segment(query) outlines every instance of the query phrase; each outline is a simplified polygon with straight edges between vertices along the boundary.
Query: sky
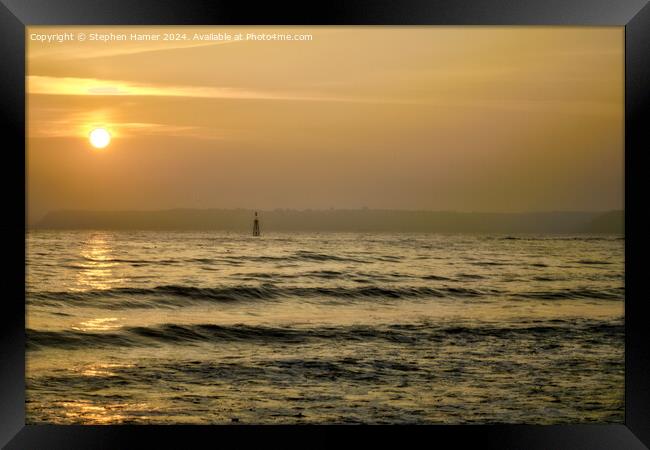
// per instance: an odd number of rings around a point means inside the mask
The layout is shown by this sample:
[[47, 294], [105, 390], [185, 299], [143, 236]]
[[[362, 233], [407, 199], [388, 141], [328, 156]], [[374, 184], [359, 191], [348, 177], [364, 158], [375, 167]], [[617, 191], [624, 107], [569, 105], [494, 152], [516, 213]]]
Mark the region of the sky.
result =
[[[624, 27], [71, 27], [27, 28], [27, 210], [30, 223], [53, 210], [144, 210], [178, 208], [324, 209], [358, 208], [492, 212], [563, 211], [601, 211], [624, 208]], [[105, 128], [113, 138], [107, 148], [95, 149], [87, 137], [94, 128]], [[304, 40], [252, 40], [247, 34], [308, 35]], [[232, 40], [205, 40], [197, 37], [209, 33], [229, 34]], [[159, 35], [159, 41], [131, 40], [131, 34]], [[127, 40], [91, 41], [91, 35], [111, 35]], [[56, 40], [68, 32], [75, 40]], [[169, 33], [181, 39], [162, 40]]]

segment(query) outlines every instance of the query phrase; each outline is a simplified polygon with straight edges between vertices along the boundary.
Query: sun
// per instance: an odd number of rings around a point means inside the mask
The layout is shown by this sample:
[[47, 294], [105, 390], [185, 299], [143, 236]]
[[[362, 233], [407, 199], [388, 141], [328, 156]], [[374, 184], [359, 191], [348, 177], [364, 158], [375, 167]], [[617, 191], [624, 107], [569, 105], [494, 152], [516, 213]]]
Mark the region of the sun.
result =
[[110, 143], [111, 139], [111, 135], [106, 129], [102, 128], [95, 128], [90, 132], [89, 136], [89, 140], [92, 146], [98, 149], [105, 148]]

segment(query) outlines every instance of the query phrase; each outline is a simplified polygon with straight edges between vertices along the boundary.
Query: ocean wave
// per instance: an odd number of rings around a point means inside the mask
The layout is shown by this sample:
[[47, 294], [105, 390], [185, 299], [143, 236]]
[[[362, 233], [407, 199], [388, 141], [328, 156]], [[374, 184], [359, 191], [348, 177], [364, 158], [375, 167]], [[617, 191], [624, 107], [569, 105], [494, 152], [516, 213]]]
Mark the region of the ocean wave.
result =
[[86, 301], [93, 302], [91, 306], [112, 305], [116, 307], [147, 307], [145, 302], [137, 302], [133, 300], [142, 297], [147, 297], [152, 300], [150, 307], [168, 304], [182, 304], [194, 301], [209, 301], [220, 302], [254, 300], [269, 300], [283, 298], [298, 298], [321, 297], [347, 299], [362, 299], [366, 298], [381, 299], [419, 298], [434, 297], [438, 298], [449, 297], [479, 297], [489, 295], [497, 295], [502, 292], [492, 289], [477, 289], [454, 287], [444, 287], [434, 288], [423, 286], [389, 287], [370, 286], [352, 287], [307, 287], [291, 286], [283, 287], [270, 284], [264, 284], [257, 286], [228, 286], [212, 288], [171, 285], [143, 288], [126, 287], [78, 292], [61, 291], [57, 292], [38, 292], [28, 295], [28, 301], [32, 303], [53, 305], [57, 303], [80, 302]]
[[580, 264], [591, 265], [610, 265], [613, 263], [609, 261], [598, 260], [583, 259], [576, 261], [576, 262]]
[[287, 261], [285, 262], [296, 261], [302, 262], [309, 261], [324, 262], [328, 261], [335, 262], [348, 262], [361, 263], [368, 262], [364, 259], [343, 255], [341, 256], [316, 252], [300, 250], [291, 254], [275, 256], [275, 255], [248, 256], [241, 258], [250, 261]]
[[610, 300], [623, 300], [625, 291], [623, 287], [619, 287], [615, 288], [604, 288], [600, 289], [580, 288], [566, 289], [550, 290], [532, 291], [522, 292], [515, 295], [517, 297], [532, 299], [552, 300], [571, 299], [587, 299]]
[[146, 327], [126, 327], [109, 332], [86, 332], [75, 330], [63, 330], [59, 331], [27, 329], [27, 345], [30, 350], [54, 347], [66, 349], [128, 347], [136, 347], [156, 345], [187, 345], [216, 342], [236, 342], [297, 344], [315, 340], [348, 341], [383, 341], [410, 345], [451, 340], [465, 344], [490, 337], [504, 339], [526, 336], [533, 337], [553, 336], [559, 340], [578, 336], [593, 339], [622, 338], [625, 326], [618, 322], [556, 320], [552, 321], [502, 325], [486, 324], [473, 325], [457, 324], [433, 324], [429, 323], [384, 325], [374, 327], [365, 325], [343, 326], [323, 326], [306, 328], [296, 327], [279, 327], [244, 325], [188, 324], [164, 324]]
[[[339, 286], [330, 287], [322, 286], [307, 287], [297, 286], [279, 286], [268, 282], [258, 285], [225, 286], [212, 288], [175, 285], [167, 285], [148, 288], [120, 287], [100, 290], [39, 292], [28, 293], [27, 302], [35, 305], [56, 307], [65, 305], [86, 306], [111, 309], [133, 308], [180, 307], [194, 303], [207, 302], [218, 303], [222, 302], [267, 301], [300, 298], [323, 298], [356, 301], [370, 300], [374, 301], [408, 299], [452, 299], [457, 298], [482, 299], [501, 298], [555, 300], [579, 300], [583, 299], [606, 300], [623, 300], [625, 292], [624, 287], [593, 288], [575, 288], [528, 291], [510, 291], [493, 288], [477, 288], [446, 286], [433, 287], [425, 286], [397, 286], [385, 287], [373, 285], [351, 287]], [[538, 281], [550, 281], [554, 278], [538, 279]], [[370, 280], [360, 279], [365, 283]], [[354, 277], [352, 281], [360, 281]]]
[[468, 280], [484, 279], [487, 277], [478, 274], [464, 273], [460, 273], [456, 275], [459, 279], [465, 280], [470, 279]]
[[[82, 260], [94, 263], [114, 263], [146, 265], [173, 265], [185, 263], [197, 263], [206, 265], [219, 264], [239, 266], [247, 262], [337, 262], [364, 263], [369, 262], [368, 260], [357, 256], [343, 255], [336, 255], [310, 251], [301, 250], [289, 254], [271, 255], [251, 255], [208, 257], [179, 258], [171, 259], [119, 258], [97, 258], [89, 256], [81, 256]], [[402, 258], [389, 255], [377, 255], [373, 259], [379, 261], [397, 262]], [[81, 263], [75, 262], [65, 267], [76, 269], [85, 269], [89, 267]]]
[[[83, 260], [95, 263], [120, 263], [131, 264], [154, 265], [169, 265], [176, 264], [183, 261], [172, 259], [145, 259], [113, 258], [99, 258], [88, 256], [81, 256]], [[67, 267], [74, 268], [88, 268], [89, 266], [81, 264], [72, 264]]]

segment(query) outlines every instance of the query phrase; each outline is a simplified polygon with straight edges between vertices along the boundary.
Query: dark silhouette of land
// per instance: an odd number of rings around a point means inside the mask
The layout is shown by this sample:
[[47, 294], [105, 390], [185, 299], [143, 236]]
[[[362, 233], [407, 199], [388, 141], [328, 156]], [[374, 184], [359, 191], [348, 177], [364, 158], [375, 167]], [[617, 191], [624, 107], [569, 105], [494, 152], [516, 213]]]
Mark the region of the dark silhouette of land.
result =
[[624, 233], [624, 221], [625, 219], [623, 211], [612, 211], [598, 215], [588, 224], [587, 229], [589, 232], [598, 233]]
[[[430, 211], [378, 210], [368, 209], [346, 210], [282, 210], [260, 211], [260, 223], [266, 232], [301, 231], [397, 232], [502, 233], [601, 233], [624, 234], [624, 211], [594, 212], [481, 213]], [[33, 225], [31, 229], [99, 229], [122, 230], [220, 230], [250, 233], [254, 217], [253, 210], [237, 209], [173, 209], [153, 211], [52, 211]]]

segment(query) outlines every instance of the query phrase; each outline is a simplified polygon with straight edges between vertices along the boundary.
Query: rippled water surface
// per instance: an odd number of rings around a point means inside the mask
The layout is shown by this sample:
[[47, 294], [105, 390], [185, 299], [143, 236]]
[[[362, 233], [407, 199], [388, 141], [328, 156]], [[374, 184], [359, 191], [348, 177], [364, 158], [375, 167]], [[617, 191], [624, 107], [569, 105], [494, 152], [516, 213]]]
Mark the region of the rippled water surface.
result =
[[27, 236], [27, 423], [539, 423], [624, 422], [624, 240], [621, 236], [374, 234], [266, 234], [261, 237], [215, 232], [29, 232]]

